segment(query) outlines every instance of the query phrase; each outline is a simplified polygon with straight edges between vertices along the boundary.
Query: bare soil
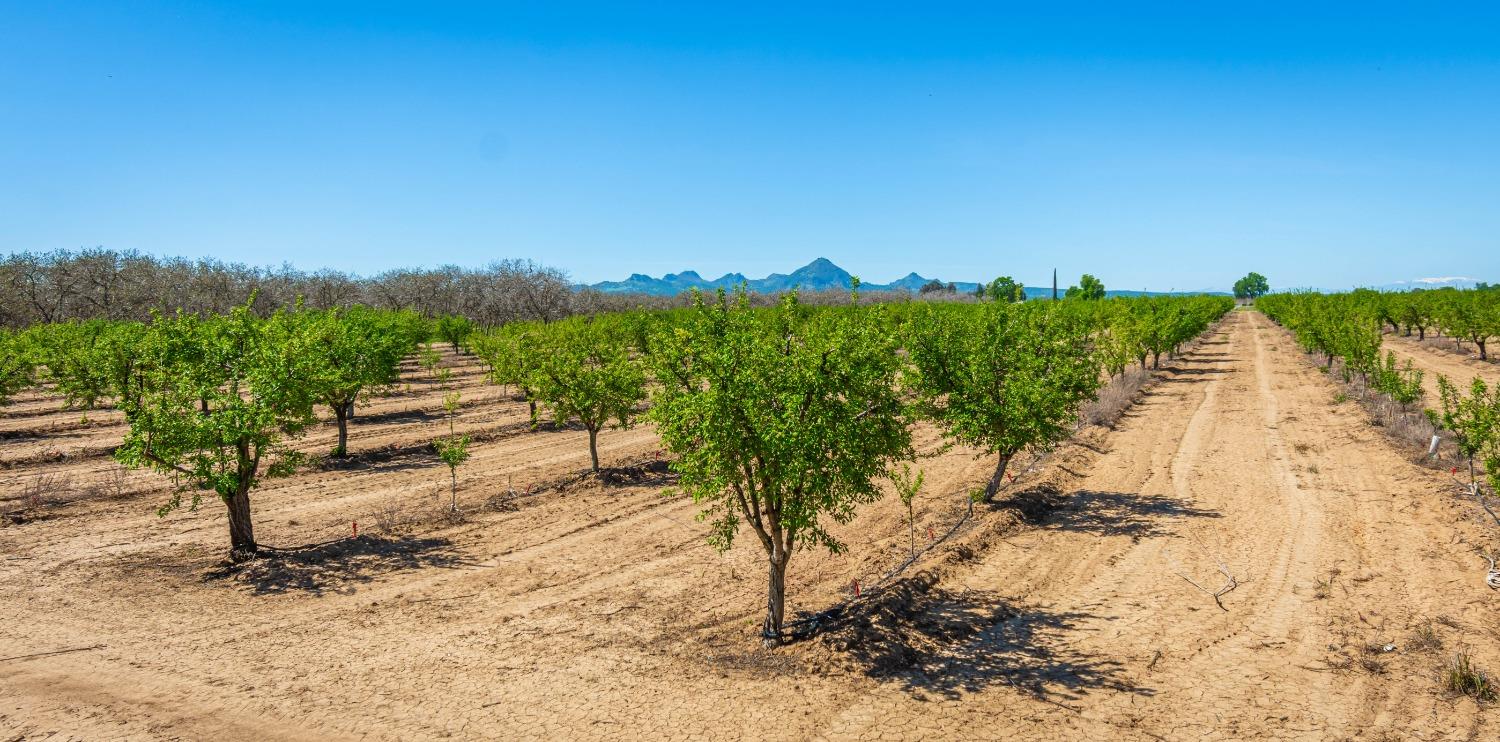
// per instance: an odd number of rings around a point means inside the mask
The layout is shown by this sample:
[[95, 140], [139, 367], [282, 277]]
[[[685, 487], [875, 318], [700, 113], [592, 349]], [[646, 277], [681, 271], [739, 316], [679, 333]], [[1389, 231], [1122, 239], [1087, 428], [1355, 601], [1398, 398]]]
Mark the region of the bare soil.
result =
[[[1011, 484], [999, 504], [967, 510], [966, 493], [983, 483], [992, 463], [918, 430], [928, 486], [917, 502], [919, 560], [886, 579], [909, 555], [904, 510], [889, 497], [837, 531], [852, 547], [842, 555], [801, 552], [791, 561], [789, 610], [818, 618], [812, 638], [778, 648], [762, 648], [756, 635], [765, 588], [764, 560], [752, 538], [722, 556], [707, 547], [693, 504], [676, 495], [649, 425], [600, 436], [606, 477], [587, 476], [586, 433], [566, 426], [528, 430], [526, 404], [483, 382], [479, 367], [449, 355], [466, 406], [458, 425], [478, 440], [460, 476], [461, 520], [446, 520], [447, 471], [426, 444], [445, 431], [438, 382], [408, 368], [409, 387], [361, 406], [349, 440], [354, 457], [267, 483], [253, 494], [258, 538], [271, 546], [331, 542], [224, 571], [227, 528], [219, 502], [157, 518], [170, 482], [147, 471], [118, 475], [108, 453], [124, 432], [117, 413], [62, 411], [55, 395], [30, 393], [0, 416], [0, 590], [0, 738], [291, 739], [563, 738], [1492, 739], [1500, 733], [1487, 706], [1443, 690], [1439, 672], [1457, 649], [1468, 647], [1478, 668], [1500, 671], [1500, 622], [1479, 551], [1496, 549], [1496, 531], [1445, 475], [1411, 464], [1353, 406], [1329, 404], [1336, 390], [1282, 331], [1256, 312], [1235, 311], [1210, 338], [1166, 367], [1111, 430], [1092, 426]], [[333, 448], [331, 423], [307, 438], [310, 453]]]

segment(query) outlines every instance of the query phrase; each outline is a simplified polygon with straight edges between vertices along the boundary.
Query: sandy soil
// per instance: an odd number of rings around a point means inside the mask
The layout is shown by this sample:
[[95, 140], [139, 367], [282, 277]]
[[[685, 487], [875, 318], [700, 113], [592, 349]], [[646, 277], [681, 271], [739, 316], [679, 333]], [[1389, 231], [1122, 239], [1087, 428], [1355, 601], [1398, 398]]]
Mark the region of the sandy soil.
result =
[[[479, 369], [449, 358], [468, 403], [459, 425], [479, 439], [461, 478], [462, 523], [441, 520], [447, 473], [425, 444], [445, 429], [438, 385], [410, 370], [410, 388], [363, 406], [351, 434], [352, 462], [268, 483], [253, 495], [259, 539], [275, 546], [341, 539], [358, 520], [362, 535], [223, 575], [215, 569], [228, 537], [218, 503], [157, 518], [167, 482], [147, 472], [117, 477], [107, 452], [123, 431], [112, 413], [58, 412], [58, 399], [32, 393], [0, 417], [0, 512], [18, 511], [25, 488], [49, 476], [48, 504], [26, 509], [0, 529], [0, 730], [17, 739], [823, 738], [1122, 739], [1492, 739], [1498, 734], [1489, 709], [1441, 690], [1439, 668], [1458, 647], [1470, 647], [1479, 666], [1500, 670], [1499, 620], [1477, 548], [1494, 548], [1494, 534], [1443, 475], [1411, 465], [1351, 405], [1329, 406], [1335, 389], [1276, 327], [1255, 312], [1235, 312], [1207, 342], [1171, 364], [1113, 431], [1092, 427], [1015, 483], [1000, 506], [983, 506], [899, 579], [879, 579], [906, 556], [908, 532], [899, 503], [889, 497], [840, 530], [853, 547], [841, 556], [801, 552], [791, 563], [791, 610], [820, 611], [849, 600], [858, 579], [863, 597], [828, 618], [826, 634], [784, 648], [763, 649], [753, 637], [764, 589], [763, 560], [751, 539], [722, 556], [706, 547], [693, 505], [673, 495], [649, 426], [601, 436], [609, 483], [578, 477], [588, 458], [581, 429], [525, 430], [526, 406], [480, 380]], [[963, 515], [965, 493], [983, 482], [990, 464], [963, 450], [940, 451], [934, 431], [917, 431], [929, 487], [918, 500], [918, 540], [942, 535]], [[1221, 563], [1239, 585], [1216, 601], [1187, 581], [1218, 589]], [[334, 429], [324, 425], [305, 443], [309, 452], [331, 449]], [[1414, 632], [1430, 624], [1442, 647], [1419, 647]], [[410, 521], [384, 534], [376, 521]]]

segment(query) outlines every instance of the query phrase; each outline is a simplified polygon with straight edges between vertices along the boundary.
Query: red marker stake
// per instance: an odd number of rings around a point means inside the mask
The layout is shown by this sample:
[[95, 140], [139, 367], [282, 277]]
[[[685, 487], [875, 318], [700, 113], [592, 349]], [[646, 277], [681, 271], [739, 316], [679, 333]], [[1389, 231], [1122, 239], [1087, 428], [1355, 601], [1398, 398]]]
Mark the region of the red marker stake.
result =
[[855, 579], [852, 584], [853, 584], [854, 593], [856, 598], [860, 597], [860, 588], [859, 583], [857, 579]]
[[358, 533], [357, 522], [351, 522], [353, 538], [358, 538]]
[[929, 526], [928, 531], [929, 539], [930, 541], [934, 540], [934, 535], [933, 530], [931, 526]]

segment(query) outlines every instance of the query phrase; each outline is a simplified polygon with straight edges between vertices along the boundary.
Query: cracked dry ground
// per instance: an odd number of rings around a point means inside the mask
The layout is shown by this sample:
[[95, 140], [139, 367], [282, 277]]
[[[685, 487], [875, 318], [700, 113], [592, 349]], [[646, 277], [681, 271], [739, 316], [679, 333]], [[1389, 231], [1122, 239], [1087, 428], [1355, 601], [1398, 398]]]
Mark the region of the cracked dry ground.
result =
[[[481, 436], [459, 497], [469, 513], [463, 523], [418, 522], [407, 536], [377, 536], [207, 580], [225, 539], [217, 505], [159, 520], [151, 512], [166, 492], [151, 474], [133, 474], [113, 496], [64, 497], [33, 520], [0, 528], [0, 657], [100, 645], [92, 650], [0, 662], [0, 736], [29, 739], [812, 738], [847, 739], [1495, 739], [1489, 710], [1440, 689], [1440, 665], [1466, 645], [1482, 668], [1500, 669], [1495, 602], [1475, 550], [1494, 539], [1442, 474], [1418, 466], [1373, 429], [1355, 404], [1330, 405], [1335, 389], [1281, 330], [1255, 312], [1235, 312], [1187, 356], [1174, 360], [1114, 430], [1088, 429], [1015, 486], [1059, 485], [1060, 505], [1021, 526], [1007, 510], [980, 510], [977, 523], [919, 565], [940, 570], [942, 594], [917, 621], [940, 622], [989, 617], [924, 648], [921, 662], [903, 669], [859, 664], [882, 648], [856, 645], [842, 655], [817, 641], [766, 651], [753, 641], [764, 572], [751, 539], [720, 557], [706, 547], [692, 504], [660, 493], [669, 484], [656, 474], [613, 485], [568, 481], [587, 459], [581, 430], [524, 431], [525, 406], [480, 383], [478, 371], [450, 357], [470, 405], [459, 425]], [[258, 536], [273, 544], [332, 539], [396, 499], [433, 503], [447, 474], [419, 444], [442, 431], [440, 390], [414, 373], [409, 391], [371, 403], [353, 429], [354, 464], [269, 483], [255, 495]], [[2, 417], [0, 509], [12, 510], [24, 485], [40, 474], [71, 475], [75, 488], [108, 473], [107, 447], [122, 431], [107, 412], [86, 424], [37, 395]], [[817, 610], [843, 598], [853, 577], [868, 579], [900, 560], [908, 538], [899, 504], [889, 497], [840, 530], [853, 546], [843, 557], [801, 553], [792, 561], [791, 609]], [[918, 503], [918, 533], [954, 522], [963, 493], [984, 480], [989, 463], [963, 450], [940, 451], [936, 434], [918, 430], [928, 486]], [[605, 462], [644, 462], [658, 455], [651, 430], [642, 427], [601, 437]], [[483, 504], [509, 487], [540, 492], [497, 510]], [[1214, 591], [1224, 582], [1220, 563], [1240, 583], [1217, 604], [1184, 577]], [[1430, 624], [1443, 646], [1420, 649], [1413, 633]], [[306, 445], [326, 451], [333, 433], [325, 426]]]

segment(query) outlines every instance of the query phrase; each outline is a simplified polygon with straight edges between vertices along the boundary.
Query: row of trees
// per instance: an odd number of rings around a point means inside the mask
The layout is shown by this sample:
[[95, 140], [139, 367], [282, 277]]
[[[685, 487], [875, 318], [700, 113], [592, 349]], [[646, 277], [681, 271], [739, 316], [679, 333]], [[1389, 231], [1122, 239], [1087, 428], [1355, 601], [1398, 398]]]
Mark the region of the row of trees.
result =
[[1372, 313], [1392, 332], [1409, 336], [1415, 333], [1418, 339], [1424, 339], [1430, 329], [1457, 341], [1473, 343], [1481, 359], [1488, 359], [1487, 348], [1489, 340], [1500, 336], [1500, 287], [1487, 287], [1466, 291], [1452, 288], [1385, 293], [1365, 290], [1353, 292], [1350, 296]]
[[[773, 308], [756, 308], [746, 294], [719, 294], [683, 310], [513, 325], [471, 335], [466, 345], [489, 364], [493, 381], [514, 385], [532, 402], [562, 420], [577, 419], [589, 432], [591, 462], [599, 468], [595, 433], [609, 421], [626, 427], [652, 388], [647, 415], [674, 459], [682, 488], [704, 507], [716, 547], [728, 548], [743, 525], [749, 527], [767, 554], [769, 576], [764, 634], [769, 640], [781, 636], [787, 566], [796, 548], [818, 545], [837, 551], [844, 547], [826, 527], [852, 518], [857, 507], [880, 496], [875, 480], [893, 474], [893, 465], [910, 457], [910, 422], [930, 418], [952, 440], [994, 455], [995, 469], [980, 497], [992, 498], [1019, 452], [1049, 447], [1072, 431], [1081, 407], [1098, 389], [1103, 342], [1114, 337], [1144, 338], [1131, 355], [1166, 352], [1199, 333], [1233, 305], [1229, 298], [1165, 298], [1107, 301], [808, 307], [790, 293]], [[1147, 331], [1150, 321], [1169, 325]]]
[[596, 292], [576, 292], [562, 271], [522, 260], [503, 260], [477, 270], [448, 266], [430, 270], [395, 270], [367, 278], [330, 270], [303, 273], [288, 266], [271, 269], [210, 260], [162, 259], [132, 251], [95, 250], [14, 253], [0, 260], [0, 326], [18, 330], [33, 324], [92, 319], [146, 321], [152, 311], [226, 314], [254, 295], [249, 308], [260, 317], [301, 304], [316, 309], [346, 308], [358, 305], [391, 310], [410, 310], [428, 318], [459, 314], [487, 326], [520, 320], [554, 320], [573, 314], [611, 308], [614, 303]]
[[365, 308], [278, 311], [266, 318], [257, 317], [248, 303], [220, 316], [181, 312], [153, 318], [149, 323], [94, 320], [35, 326], [22, 333], [6, 336], [5, 357], [26, 359], [18, 366], [36, 370], [36, 380], [52, 382], [71, 408], [92, 409], [108, 403], [122, 411], [130, 430], [115, 456], [128, 466], [152, 468], [174, 476], [182, 487], [162, 512], [180, 506], [184, 491], [191, 493], [194, 507], [206, 491], [216, 494], [228, 508], [232, 559], [243, 560], [257, 553], [250, 513], [250, 491], [262, 477], [290, 473], [303, 457], [288, 443], [316, 421], [315, 406], [327, 405], [339, 425], [335, 456], [346, 455], [348, 422], [360, 393], [396, 382], [400, 361], [431, 333], [430, 324], [412, 312], [390, 312]]
[[1382, 338], [1379, 295], [1372, 292], [1356, 292], [1351, 294], [1285, 293], [1261, 297], [1256, 304], [1268, 317], [1292, 331], [1297, 342], [1307, 352], [1323, 355], [1325, 368], [1334, 369], [1336, 360], [1339, 372], [1346, 382], [1358, 376], [1364, 388], [1386, 395], [1404, 409], [1422, 397], [1423, 371], [1414, 368], [1410, 360], [1400, 365], [1392, 352], [1381, 357]]
[[[401, 359], [430, 339], [462, 346], [486, 362], [496, 383], [513, 384], [538, 408], [586, 429], [592, 467], [600, 468], [596, 434], [607, 425], [629, 426], [642, 413], [654, 423], [685, 491], [705, 507], [715, 545], [726, 549], [746, 523], [766, 550], [769, 574], [765, 635], [781, 636], [786, 570], [796, 548], [844, 548], [827, 527], [851, 519], [859, 505], [880, 496], [878, 481], [911, 456], [911, 421], [932, 419], [950, 439], [993, 455], [996, 468], [980, 497], [993, 497], [1015, 456], [1028, 449], [1046, 449], [1068, 434], [1099, 384], [1102, 357], [1128, 337], [1131, 358], [1169, 352], [1231, 307], [1229, 299], [1171, 298], [1077, 302], [807, 306], [793, 293], [764, 308], [742, 293], [697, 298], [689, 308], [517, 323], [481, 331], [459, 316], [429, 322], [413, 311], [281, 309], [261, 318], [249, 302], [222, 315], [179, 312], [143, 323], [91, 321], [41, 325], [3, 340], [78, 408], [110, 403], [123, 410], [130, 429], [116, 456], [127, 465], [154, 469], [177, 478], [182, 487], [164, 511], [212, 491], [228, 509], [232, 560], [244, 560], [258, 551], [250, 516], [250, 492], [262, 478], [290, 473], [304, 457], [292, 444], [314, 421], [318, 405], [328, 406], [341, 428], [336, 456], [347, 452], [347, 424], [360, 393], [394, 382]], [[452, 429], [439, 447], [444, 462], [455, 469], [467, 456], [467, 440]]]

